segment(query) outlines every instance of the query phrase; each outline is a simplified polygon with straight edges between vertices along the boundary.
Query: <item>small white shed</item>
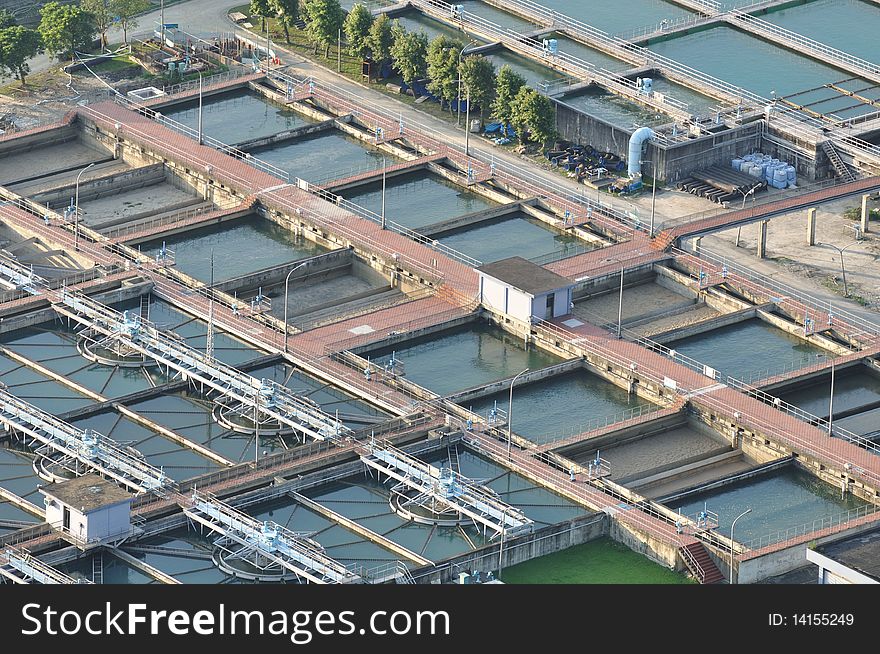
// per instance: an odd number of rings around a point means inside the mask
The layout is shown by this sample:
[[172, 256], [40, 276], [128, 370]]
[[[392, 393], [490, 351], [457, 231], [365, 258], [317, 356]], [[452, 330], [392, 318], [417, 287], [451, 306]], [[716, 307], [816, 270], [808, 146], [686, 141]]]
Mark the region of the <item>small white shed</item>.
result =
[[573, 282], [519, 256], [515, 256], [475, 268], [479, 276], [479, 295], [481, 304], [489, 309], [497, 311], [524, 322], [531, 322], [532, 318], [548, 320], [569, 314], [572, 298]]
[[46, 522], [54, 528], [67, 534], [81, 547], [113, 539], [129, 533], [131, 529], [131, 502], [134, 496], [126, 490], [96, 474], [87, 474], [70, 480], [45, 486], [39, 489], [44, 496], [46, 508]]

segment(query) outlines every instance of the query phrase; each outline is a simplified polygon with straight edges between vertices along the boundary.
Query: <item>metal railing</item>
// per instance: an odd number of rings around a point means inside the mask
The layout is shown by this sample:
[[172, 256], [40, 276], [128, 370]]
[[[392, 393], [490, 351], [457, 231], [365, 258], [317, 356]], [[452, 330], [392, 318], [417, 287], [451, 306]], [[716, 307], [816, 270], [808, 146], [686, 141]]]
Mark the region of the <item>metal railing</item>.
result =
[[559, 448], [589, 439], [589, 433], [607, 429], [605, 428], [661, 411], [665, 408], [655, 404], [641, 404], [629, 409], [600, 417], [594, 418], [585, 423], [560, 430], [552, 435], [542, 434], [542, 439], [546, 444], [551, 444], [554, 449]]
[[688, 14], [672, 19], [663, 19], [658, 23], [647, 25], [622, 32], [618, 32], [613, 35], [614, 38], [627, 41], [637, 41], [649, 35], [658, 34], [670, 31], [683, 30], [715, 17], [711, 17]]
[[756, 383], [775, 377], [788, 374], [817, 364], [816, 356], [804, 356], [804, 357], [779, 364], [750, 370], [745, 374], [733, 372], [728, 373], [730, 377], [735, 378], [747, 386], [752, 386]]
[[[689, 117], [688, 104], [667, 95], [660, 97], [643, 95], [634, 81], [559, 50], [552, 58], [552, 67], [588, 81], [594, 80], [609, 89], [629, 98], [675, 117]], [[524, 53], [536, 59], [546, 58], [543, 44], [535, 39], [529, 38], [514, 30], [504, 28], [486, 19], [467, 11], [463, 11], [458, 14], [460, 22], [485, 35], [493, 41], [499, 42], [515, 52]], [[452, 4], [439, 0], [411, 0], [412, 5], [429, 14], [439, 14], [442, 19], [448, 20], [451, 15]]]
[[742, 543], [747, 548], [746, 555], [751, 551], [762, 549], [791, 540], [809, 540], [840, 532], [852, 527], [852, 521], [869, 518], [880, 512], [880, 506], [871, 504], [866, 505], [837, 514], [825, 516], [803, 524], [782, 530], [777, 530]]
[[[385, 228], [408, 238], [416, 242], [427, 246], [433, 250], [451, 259], [472, 268], [479, 267], [483, 263], [478, 260], [435, 240], [427, 237], [415, 231], [392, 220], [385, 219]], [[382, 225], [383, 221], [381, 216], [338, 195], [309, 183], [309, 191], [319, 197], [378, 225]]]
[[182, 222], [196, 217], [218, 212], [223, 210], [213, 206], [204, 206], [182, 210], [172, 214], [152, 218], [146, 221], [142, 221], [135, 224], [122, 225], [103, 230], [101, 233], [108, 238], [114, 239], [131, 234], [154, 230], [160, 227]]
[[862, 336], [872, 340], [880, 338], [880, 325], [839, 307], [832, 307], [830, 301], [821, 300], [807, 293], [732, 262], [725, 257], [713, 253], [705, 248], [700, 248], [699, 253], [687, 252], [673, 247], [671, 251], [678, 257], [684, 255], [708, 262], [717, 268], [727, 267], [729, 283], [735, 281], [734, 277], [738, 277], [743, 282], [750, 285], [760, 293], [765, 294], [769, 291], [775, 294], [770, 300], [785, 308], [791, 300], [797, 301], [803, 307], [791, 307], [795, 310], [802, 309], [810, 311], [814, 316], [832, 314], [836, 330], [848, 325], [857, 329], [850, 336]]
[[437, 142], [435, 129], [408, 118], [401, 132], [399, 123], [388, 117], [386, 110], [362, 96], [332, 84], [308, 78], [294, 78], [272, 69], [269, 76], [299, 87], [312, 89], [312, 95], [340, 114], [352, 114], [363, 124], [382, 126], [386, 134], [397, 134], [417, 146], [439, 155], [444, 155], [458, 165], [467, 168], [469, 162], [479, 164], [494, 172], [493, 177], [516, 189], [525, 196], [546, 199], [561, 212], [568, 210], [585, 215], [588, 210], [592, 212], [592, 221], [613, 231], [629, 235], [637, 231], [647, 232], [648, 227], [630, 217], [637, 208], [624, 200], [610, 200], [606, 203], [598, 198], [594, 199], [583, 194], [579, 195], [558, 183], [536, 175], [533, 170], [508, 162], [497, 162], [493, 154], [480, 152], [471, 146], [469, 157], [457, 146]]
[[733, 24], [742, 23], [748, 26], [750, 30], [772, 38], [774, 42], [781, 42], [795, 45], [815, 55], [820, 55], [835, 60], [837, 66], [847, 69], [869, 79], [873, 77], [875, 81], [880, 73], [880, 67], [873, 63], [802, 35], [746, 13], [738, 9], [731, 9], [727, 15], [731, 17]]
[[829, 433], [829, 420], [815, 415], [797, 406], [784, 401], [779, 398], [732, 377], [728, 377], [727, 382], [729, 386], [806, 423], [813, 425], [831, 435], [849, 442], [876, 454], [880, 454], [880, 446], [866, 438], [841, 427], [832, 421]]
[[[202, 77], [201, 84], [203, 91], [215, 84], [222, 84], [239, 78], [251, 74], [248, 70], [240, 68], [230, 68], [229, 70], [211, 75], [207, 77]], [[199, 89], [200, 83], [200, 79], [196, 79], [162, 87], [166, 95], [173, 95]]]

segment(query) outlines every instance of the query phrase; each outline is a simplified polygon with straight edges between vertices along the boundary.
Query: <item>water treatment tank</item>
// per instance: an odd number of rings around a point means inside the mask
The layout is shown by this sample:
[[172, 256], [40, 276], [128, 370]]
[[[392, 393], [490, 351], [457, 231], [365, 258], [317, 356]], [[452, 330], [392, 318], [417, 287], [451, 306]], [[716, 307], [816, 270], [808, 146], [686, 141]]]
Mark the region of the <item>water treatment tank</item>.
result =
[[735, 170], [740, 171], [742, 163], [743, 163], [743, 159], [738, 158], [734, 158], [731, 163], [731, 167]]

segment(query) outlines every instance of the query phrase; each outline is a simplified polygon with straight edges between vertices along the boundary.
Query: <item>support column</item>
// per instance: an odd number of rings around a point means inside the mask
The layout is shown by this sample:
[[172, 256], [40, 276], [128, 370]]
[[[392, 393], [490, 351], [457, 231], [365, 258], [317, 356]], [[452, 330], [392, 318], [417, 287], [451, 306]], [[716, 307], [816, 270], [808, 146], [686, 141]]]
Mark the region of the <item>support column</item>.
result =
[[762, 259], [766, 257], [767, 228], [769, 221], [767, 220], [760, 221], [757, 248], [757, 257]]
[[861, 232], [866, 235], [869, 231], [869, 224], [870, 210], [868, 207], [868, 201], [871, 194], [863, 194], [861, 204]]
[[702, 236], [698, 236], [694, 238], [693, 247], [693, 251], [695, 254], [699, 254], [700, 252]]
[[811, 208], [807, 210], [807, 246], [815, 246], [816, 237], [816, 218], [817, 208]]

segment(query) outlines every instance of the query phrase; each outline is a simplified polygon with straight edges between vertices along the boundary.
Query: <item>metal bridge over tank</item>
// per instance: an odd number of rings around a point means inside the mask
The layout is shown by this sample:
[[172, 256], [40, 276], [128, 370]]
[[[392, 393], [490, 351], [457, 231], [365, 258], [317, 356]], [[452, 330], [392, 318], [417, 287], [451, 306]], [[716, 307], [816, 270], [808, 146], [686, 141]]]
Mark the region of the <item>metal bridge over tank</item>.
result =
[[183, 512], [192, 520], [210, 529], [221, 536], [216, 543], [222, 554], [221, 559], [228, 568], [236, 560], [245, 562], [257, 571], [267, 573], [272, 569], [280, 568], [312, 583], [363, 583], [361, 577], [325, 554], [321, 546], [304, 534], [296, 533], [272, 521], [260, 521], [211, 496], [193, 492], [189, 505], [183, 505]]
[[65, 584], [92, 583], [86, 580], [79, 581], [42, 562], [25, 550], [7, 548], [0, 556], [0, 574], [14, 583], [21, 584], [35, 583], [42, 584]]
[[82, 294], [69, 292], [65, 289], [61, 291], [61, 299], [53, 305], [57, 311], [96, 333], [122, 344], [129, 350], [154, 360], [169, 372], [174, 371], [183, 378], [210, 388], [238, 403], [241, 414], [248, 412], [274, 420], [280, 425], [319, 440], [340, 438], [353, 432], [336, 418], [324, 412], [316, 405], [298, 397], [289, 389], [273, 380], [257, 379], [219, 361], [183, 343], [157, 328], [154, 324], [138, 315], [127, 312], [119, 312]]
[[413, 457], [387, 444], [379, 446], [372, 440], [360, 458], [366, 465], [396, 480], [416, 494], [408, 497], [408, 503], [417, 505], [434, 512], [454, 511], [473, 520], [476, 524], [495, 531], [495, 535], [502, 533], [508, 537], [532, 530], [534, 523], [521, 510], [504, 502], [490, 489], [481, 485], [450, 468], [438, 468]]
[[77, 475], [82, 473], [77, 463], [102, 475], [113, 479], [136, 491], [152, 492], [160, 495], [174, 483], [163, 471], [145, 462], [142, 455], [135, 450], [121, 447], [114, 440], [94, 431], [79, 429], [0, 389], [0, 421], [6, 429], [22, 433], [41, 443], [36, 451], [51, 463]]
[[4, 253], [0, 260], [0, 275], [16, 290], [23, 290], [32, 294], [37, 294], [40, 292], [39, 288], [48, 286], [48, 282], [44, 279], [37, 275], [29, 268], [17, 262], [10, 256]]

